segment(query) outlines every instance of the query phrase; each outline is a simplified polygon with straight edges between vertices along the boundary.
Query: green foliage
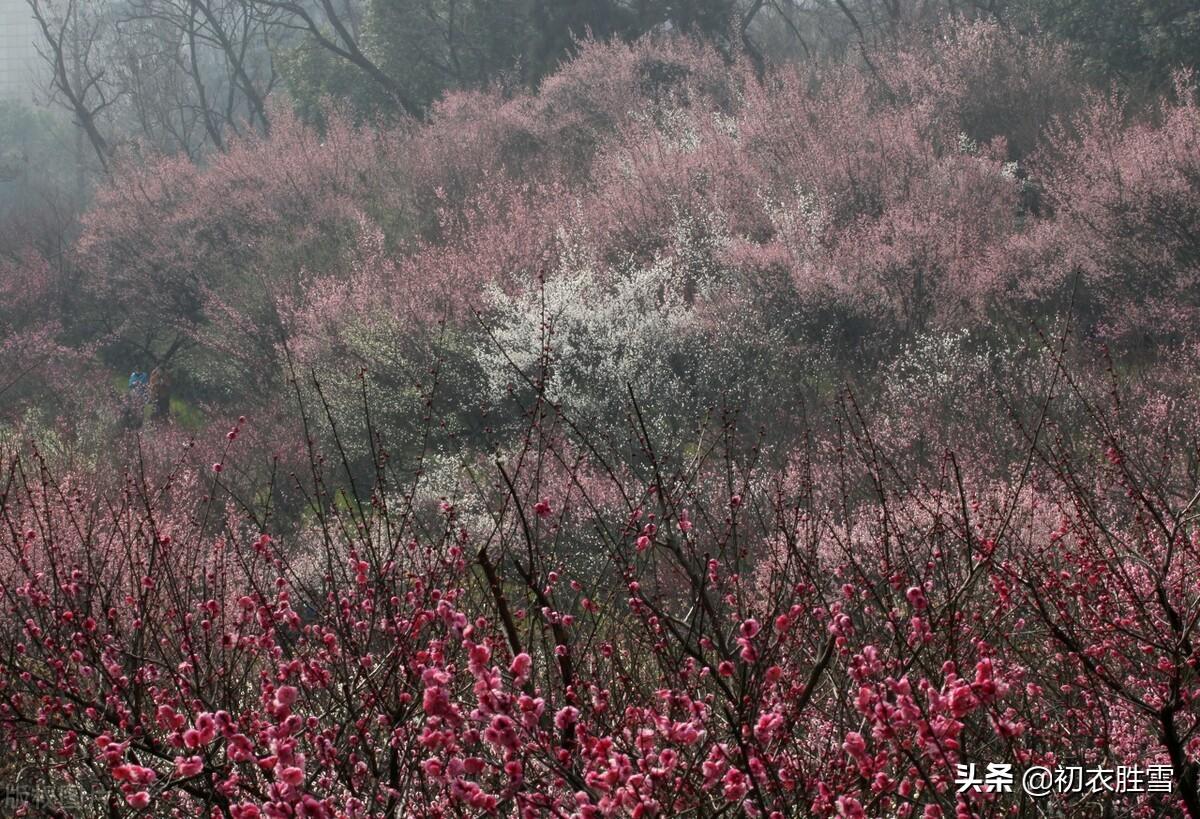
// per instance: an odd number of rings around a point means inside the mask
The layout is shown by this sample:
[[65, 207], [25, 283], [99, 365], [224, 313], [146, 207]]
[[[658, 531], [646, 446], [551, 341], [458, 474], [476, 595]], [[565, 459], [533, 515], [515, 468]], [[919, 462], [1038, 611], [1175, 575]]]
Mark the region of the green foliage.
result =
[[202, 429], [205, 425], [206, 420], [200, 409], [192, 404], [180, 398], [170, 398], [170, 418], [185, 430], [194, 431]]
[[[364, 54], [388, 76], [394, 78], [405, 96], [424, 109], [449, 89], [483, 86], [502, 77], [502, 73], [519, 65], [530, 40], [528, 0], [516, 0], [453, 2], [418, 2], [414, 0], [370, 0], [363, 16], [360, 44]], [[361, 69], [341, 59], [312, 41], [305, 41], [280, 57], [280, 69], [298, 111], [308, 122], [323, 122], [325, 99], [336, 99], [364, 118], [398, 114], [395, 101]]]
[[1200, 4], [1194, 0], [1018, 0], [1014, 9], [1015, 18], [1029, 24], [1036, 23], [1049, 33], [1074, 45], [1084, 66], [1094, 78], [1106, 83], [1117, 80], [1137, 88], [1162, 88], [1169, 85], [1172, 71], [1180, 68], [1195, 69], [1200, 67]]
[[360, 69], [342, 60], [313, 41], [307, 40], [278, 56], [277, 66], [287, 85], [293, 106], [302, 119], [308, 122], [325, 125], [328, 100], [334, 100], [363, 116], [377, 116], [391, 112], [392, 103], [377, 85], [369, 81]]
[[[500, 85], [507, 88], [536, 86], [576, 53], [578, 43], [584, 39], [629, 41], [658, 30], [681, 32], [724, 45], [730, 41], [740, 9], [737, 0], [697, 0], [678, 4], [656, 0], [631, 4], [609, 0], [432, 0], [367, 0], [358, 41], [363, 52], [384, 74], [396, 81], [404, 96], [424, 110], [449, 90]], [[365, 72], [307, 40], [280, 56], [279, 65], [297, 109], [308, 122], [323, 122], [325, 101], [329, 97], [346, 103], [362, 117], [397, 113], [396, 102]]]

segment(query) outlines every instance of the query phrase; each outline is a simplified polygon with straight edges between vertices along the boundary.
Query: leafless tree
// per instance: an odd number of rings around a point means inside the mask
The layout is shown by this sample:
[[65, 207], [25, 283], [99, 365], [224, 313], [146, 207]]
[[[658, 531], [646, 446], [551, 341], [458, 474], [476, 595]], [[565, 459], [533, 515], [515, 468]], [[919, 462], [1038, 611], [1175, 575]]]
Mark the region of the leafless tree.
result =
[[237, 134], [248, 128], [268, 133], [270, 125], [266, 99], [278, 80], [270, 55], [277, 32], [272, 18], [258, 14], [242, 0], [132, 0], [114, 22], [123, 43], [128, 82], [144, 92], [135, 96], [145, 132], [156, 128], [175, 141], [179, 148], [194, 156], [210, 144], [218, 150], [225, 150], [227, 131]]
[[119, 145], [137, 143], [165, 153], [182, 152], [196, 159], [209, 149], [225, 150], [229, 133], [238, 134], [249, 128], [265, 134], [270, 128], [267, 98], [278, 81], [271, 55], [279, 37], [286, 34], [275, 12], [266, 14], [247, 0], [135, 0], [120, 4], [74, 0], [26, 0], [41, 31], [39, 51], [51, 69], [51, 97], [70, 111], [99, 158], [101, 167], [106, 172]]
[[113, 153], [113, 145], [103, 132], [101, 116], [122, 97], [122, 90], [116, 86], [102, 56], [104, 23], [102, 4], [87, 4], [73, 0], [26, 0], [43, 36], [37, 48], [51, 70], [50, 90], [52, 98], [70, 111], [76, 123], [87, 136], [103, 169], [107, 172]]

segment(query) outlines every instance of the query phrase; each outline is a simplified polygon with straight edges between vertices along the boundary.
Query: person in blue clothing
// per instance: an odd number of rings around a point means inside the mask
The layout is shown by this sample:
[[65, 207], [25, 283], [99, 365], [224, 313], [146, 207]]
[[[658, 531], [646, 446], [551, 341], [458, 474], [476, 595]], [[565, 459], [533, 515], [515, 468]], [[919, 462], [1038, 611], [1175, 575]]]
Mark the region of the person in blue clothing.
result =
[[130, 375], [128, 384], [129, 392], [145, 403], [147, 397], [149, 378], [145, 372], [138, 370], [134, 370]]
[[141, 426], [143, 408], [148, 400], [149, 386], [149, 378], [147, 374], [139, 370], [135, 370], [129, 375], [128, 386], [128, 393], [124, 410], [127, 425], [136, 428]]

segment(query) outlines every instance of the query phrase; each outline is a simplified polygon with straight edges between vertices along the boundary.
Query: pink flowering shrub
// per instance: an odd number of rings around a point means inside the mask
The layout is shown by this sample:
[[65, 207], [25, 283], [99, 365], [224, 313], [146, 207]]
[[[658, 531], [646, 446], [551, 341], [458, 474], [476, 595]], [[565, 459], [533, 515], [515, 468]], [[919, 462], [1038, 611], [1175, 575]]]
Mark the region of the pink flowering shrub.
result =
[[[1171, 791], [1050, 795], [1046, 812], [1200, 816], [1197, 475], [1196, 98], [1187, 78], [1146, 117], [1078, 87], [1055, 46], [978, 21], [905, 36], [895, 53], [810, 66], [768, 66], [677, 39], [581, 44], [578, 57], [532, 92], [448, 94], [425, 121], [388, 128], [329, 114], [320, 132], [278, 112], [270, 135], [236, 141], [204, 167], [169, 158], [117, 167], [62, 259], [22, 253], [0, 264], [0, 442], [0, 765], [36, 779], [26, 809], [69, 815], [259, 817], [523, 816], [986, 817], [1030, 812], [1021, 792], [959, 790], [960, 765], [1164, 767]], [[200, 420], [166, 419], [118, 433], [117, 408], [146, 409], [114, 377], [149, 363], [166, 368]]]
[[278, 374], [282, 323], [276, 302], [297, 297], [310, 277], [337, 263], [353, 244], [361, 220], [400, 218], [383, 172], [395, 159], [399, 139], [393, 132], [357, 128], [334, 116], [322, 134], [308, 129], [282, 111], [270, 137], [247, 137], [202, 168], [178, 157], [124, 165], [98, 193], [76, 248], [78, 264], [88, 271], [88, 290], [107, 317], [107, 343], [122, 364], [150, 361], [180, 366], [202, 382], [222, 382], [230, 390], [232, 362], [245, 368]]
[[[410, 416], [397, 399], [436, 335], [439, 355], [465, 381], [479, 379], [493, 401], [511, 385], [510, 360], [524, 370], [541, 359], [544, 330], [554, 347], [551, 391], [573, 411], [620, 426], [625, 383], [639, 377], [656, 382], [666, 407], [646, 395], [646, 410], [665, 429], [679, 428], [721, 404], [753, 408], [766, 420], [785, 410], [776, 403], [799, 382], [815, 383], [852, 348], [876, 357], [898, 340], [1009, 318], [1011, 273], [994, 260], [1035, 221], [1024, 203], [1027, 185], [1010, 161], [1007, 134], [975, 125], [968, 108], [980, 100], [973, 55], [1004, 61], [994, 26], [952, 30], [950, 51], [915, 45], [888, 67], [888, 93], [869, 72], [845, 65], [804, 71], [781, 66], [760, 80], [747, 62], [719, 65], [705, 51], [672, 45], [593, 46], [535, 95], [502, 100], [478, 94], [448, 99], [429, 124], [411, 134], [418, 209], [437, 218], [400, 251], [377, 223], [361, 220], [353, 249], [280, 307], [286, 344], [327, 383], [354, 386], [361, 367], [392, 420]], [[585, 152], [565, 148], [557, 126], [576, 121], [580, 107], [588, 111]], [[516, 123], [533, 134], [528, 156], [506, 148]], [[1035, 43], [1020, 52], [1047, 65], [1055, 55]], [[353, 406], [338, 411], [344, 425], [359, 416]], [[1011, 94], [1050, 95], [1032, 86]], [[466, 394], [457, 404], [473, 405], [480, 396]]]
[[31, 434], [36, 430], [53, 437], [70, 427], [74, 418], [100, 411], [97, 426], [103, 428], [106, 420], [111, 422], [114, 413], [108, 412], [102, 394], [103, 375], [93, 358], [93, 349], [88, 345], [74, 345], [65, 330], [62, 309], [71, 303], [67, 278], [35, 251], [28, 249], [13, 259], [0, 257], [0, 369], [4, 374], [0, 378], [0, 441], [18, 431]]
[[[697, 270], [685, 271], [684, 296], [702, 314], [759, 313], [772, 300], [769, 322], [800, 355], [831, 328], [850, 343], [874, 347], [899, 335], [987, 322], [1004, 309], [1014, 273], [994, 257], [1031, 226], [1024, 172], [1007, 161], [1031, 153], [1052, 110], [1070, 109], [1073, 89], [1064, 72], [1033, 71], [1062, 61], [1052, 47], [984, 24], [964, 24], [912, 42], [872, 72], [850, 65], [772, 67], [761, 77], [747, 59], [727, 61], [706, 47], [677, 40], [582, 45], [579, 56], [532, 93], [467, 92], [451, 94], [435, 107], [428, 122], [391, 128], [354, 125], [332, 111], [320, 133], [280, 111], [270, 136], [239, 141], [204, 167], [169, 158], [121, 167], [99, 193], [74, 254], [94, 307], [106, 317], [99, 340], [108, 359], [129, 370], [148, 357], [174, 367], [198, 396], [223, 402], [253, 379], [282, 383], [289, 354], [309, 354], [308, 363], [340, 361], [346, 336], [385, 335], [402, 326], [421, 336], [442, 321], [470, 329], [474, 309], [488, 310], [488, 288], [512, 292], [575, 270], [563, 250], [569, 244], [596, 261], [597, 275], [666, 258], [726, 269], [736, 286], [697, 295]], [[715, 322], [707, 330], [740, 346], [739, 322]], [[375, 352], [361, 362], [368, 367], [388, 366]], [[687, 242], [677, 238], [681, 222], [695, 226]], [[1041, 77], [997, 84], [994, 75]]]
[[[632, 267], [669, 263], [680, 269], [679, 291], [710, 349], [728, 350], [734, 362], [760, 354], [744, 316], [760, 318], [789, 356], [841, 361], [844, 350], [864, 351], [875, 362], [918, 334], [975, 328], [1010, 336], [1026, 334], [1029, 317], [1055, 316], [1073, 296], [1095, 332], [1109, 339], [1175, 338], [1191, 319], [1174, 283], [1146, 290], [1130, 281], [1172, 282], [1188, 270], [1187, 226], [1194, 91], [1185, 81], [1156, 116], [1131, 123], [1114, 102], [1097, 102], [1076, 115], [1086, 94], [1060, 50], [1040, 38], [979, 22], [947, 24], [863, 65], [771, 66], [760, 76], [751, 62], [671, 39], [631, 44], [584, 43], [578, 56], [531, 93], [465, 92], [448, 95], [425, 122], [390, 128], [355, 125], [331, 111], [324, 131], [309, 130], [281, 110], [270, 136], [243, 139], [203, 168], [173, 158], [122, 167], [100, 191], [74, 254], [86, 300], [104, 320], [75, 327], [122, 370], [164, 360], [195, 396], [224, 403], [250, 383], [286, 381], [289, 355], [329, 376], [342, 370], [412, 368], [416, 348], [444, 321], [468, 360], [476, 309], [488, 314], [498, 290], [510, 298], [560, 276], [569, 282], [585, 257], [601, 287]], [[717, 271], [729, 286], [704, 290], [701, 278]]]
[[1055, 218], [1018, 244], [1007, 263], [1027, 268], [1022, 278], [1041, 291], [1055, 297], [1073, 289], [1082, 314], [1098, 337], [1126, 348], [1152, 349], [1155, 344], [1192, 340], [1194, 293], [1198, 253], [1194, 230], [1200, 193], [1197, 171], [1200, 166], [1200, 131], [1197, 124], [1197, 89], [1192, 81], [1181, 75], [1172, 100], [1163, 100], [1151, 120], [1130, 122], [1127, 103], [1117, 98], [1097, 98], [1054, 142], [1047, 157], [1046, 194]]
[[640, 451], [615, 472], [600, 443], [537, 395], [522, 445], [491, 464], [476, 463], [449, 494], [377, 451], [373, 483], [346, 495], [349, 463], [311, 448], [308, 476], [291, 478], [308, 504], [301, 527], [272, 535], [272, 518], [227, 478], [243, 423], [230, 429], [218, 470], [180, 460], [166, 471], [133, 473], [113, 488], [55, 477], [32, 452], [4, 461], [4, 626], [0, 633], [0, 723], [8, 752], [88, 791], [94, 810], [118, 815], [355, 816], [481, 814], [591, 816], [733, 811], [753, 815], [984, 816], [1016, 807], [1012, 793], [955, 793], [958, 763], [1167, 765], [1176, 779], [1173, 794], [1114, 794], [1119, 809], [1139, 816], [1196, 807], [1196, 654], [1189, 635], [1200, 557], [1191, 517], [1194, 477], [1146, 462], [1149, 441], [1134, 430], [1115, 440], [1109, 430], [1114, 411], [1081, 387], [1067, 387], [1092, 409], [1083, 441], [1067, 441], [1055, 415], [1034, 416], [1027, 466], [1011, 482], [991, 480], [949, 453], [932, 471], [905, 479], [853, 414], [843, 417], [846, 445], [797, 451], [777, 468], [728, 425], [699, 459], [665, 448], [642, 426], [632, 442]]

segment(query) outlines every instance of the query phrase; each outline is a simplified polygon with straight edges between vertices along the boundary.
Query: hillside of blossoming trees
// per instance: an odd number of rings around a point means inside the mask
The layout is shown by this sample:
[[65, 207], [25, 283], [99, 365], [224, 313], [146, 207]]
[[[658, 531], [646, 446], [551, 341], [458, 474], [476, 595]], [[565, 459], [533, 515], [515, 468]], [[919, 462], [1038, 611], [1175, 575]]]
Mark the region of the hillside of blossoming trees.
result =
[[382, 117], [323, 96], [315, 119], [280, 94], [266, 97], [261, 122], [204, 155], [117, 150], [77, 226], [52, 246], [30, 226], [0, 231], [0, 426], [0, 814], [57, 817], [898, 817], [1200, 817], [1200, 101], [1195, 76], [1181, 68], [1154, 85], [1097, 77], [1063, 39], [987, 19], [954, 18], [831, 58], [784, 61], [677, 35], [590, 40], [533, 86], [449, 89], [420, 116]]

